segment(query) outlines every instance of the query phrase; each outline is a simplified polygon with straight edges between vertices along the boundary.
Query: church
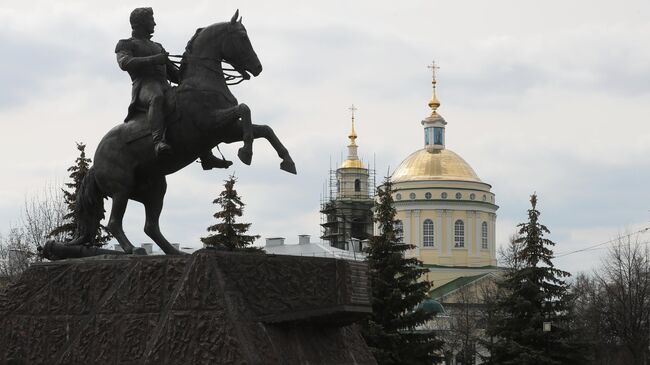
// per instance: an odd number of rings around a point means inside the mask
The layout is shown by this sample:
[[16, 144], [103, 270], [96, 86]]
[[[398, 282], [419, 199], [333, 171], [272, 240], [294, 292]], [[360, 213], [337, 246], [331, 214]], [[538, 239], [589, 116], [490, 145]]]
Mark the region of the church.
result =
[[429, 269], [428, 280], [432, 281], [434, 289], [461, 278], [481, 276], [496, 271], [496, 248], [495, 241], [496, 213], [495, 194], [491, 192], [491, 185], [481, 180], [472, 167], [458, 154], [447, 148], [445, 143], [447, 121], [437, 112], [441, 104], [436, 94], [435, 64], [433, 64], [432, 95], [428, 105], [432, 112], [421, 121], [424, 145], [405, 158], [392, 174], [391, 178], [395, 192], [393, 196], [398, 223], [403, 233], [402, 240], [415, 246], [408, 255], [416, 257]]

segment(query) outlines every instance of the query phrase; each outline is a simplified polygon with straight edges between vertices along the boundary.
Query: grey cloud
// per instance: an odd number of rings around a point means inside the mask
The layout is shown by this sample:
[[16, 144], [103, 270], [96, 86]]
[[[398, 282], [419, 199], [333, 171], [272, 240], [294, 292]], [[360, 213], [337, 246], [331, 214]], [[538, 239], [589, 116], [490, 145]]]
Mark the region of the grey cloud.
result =
[[[500, 207], [499, 216], [509, 220], [524, 221], [526, 217], [525, 212], [529, 208], [528, 195], [536, 191], [540, 197], [540, 208], [543, 214], [543, 221], [550, 229], [568, 232], [572, 229], [578, 229], [593, 226], [607, 226], [618, 225], [622, 228], [626, 225], [646, 219], [650, 194], [640, 181], [650, 181], [650, 163], [632, 169], [628, 166], [620, 167], [603, 165], [595, 161], [580, 161], [567, 154], [550, 153], [534, 160], [534, 174], [523, 173], [517, 176], [487, 176], [491, 179]], [[553, 176], [542, 184], [536, 178], [535, 174]]]
[[3, 55], [3, 65], [0, 69], [0, 82], [3, 86], [0, 90], [0, 107], [14, 106], [41, 94], [41, 89], [53, 73], [59, 73], [68, 71], [69, 67], [64, 60], [68, 57], [68, 51], [54, 45], [27, 39], [21, 39], [18, 35], [0, 32], [0, 49], [11, 50]]
[[108, 79], [115, 77], [114, 45], [115, 41], [108, 41], [102, 34], [85, 25], [74, 22], [69, 22], [65, 24], [57, 24], [42, 35], [35, 35], [22, 33], [9, 29], [3, 29], [0, 33], [0, 49], [8, 50], [3, 57], [3, 66], [0, 70], [0, 82], [4, 85], [0, 90], [0, 107], [4, 108], [18, 106], [32, 98], [43, 97], [47, 87], [51, 87], [52, 81], [64, 78], [69, 75], [79, 76], [85, 74], [94, 77], [102, 77]]

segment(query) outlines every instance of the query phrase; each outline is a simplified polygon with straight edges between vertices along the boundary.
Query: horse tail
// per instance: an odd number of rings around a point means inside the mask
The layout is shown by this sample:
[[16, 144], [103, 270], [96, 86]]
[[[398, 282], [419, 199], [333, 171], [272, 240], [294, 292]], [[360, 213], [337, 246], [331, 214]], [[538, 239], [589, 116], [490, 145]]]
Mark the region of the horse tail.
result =
[[97, 185], [95, 175], [95, 169], [91, 167], [82, 182], [77, 194], [74, 213], [76, 221], [76, 230], [73, 240], [68, 244], [72, 245], [76, 244], [95, 245], [98, 230], [100, 226], [100, 222], [104, 217], [104, 196]]

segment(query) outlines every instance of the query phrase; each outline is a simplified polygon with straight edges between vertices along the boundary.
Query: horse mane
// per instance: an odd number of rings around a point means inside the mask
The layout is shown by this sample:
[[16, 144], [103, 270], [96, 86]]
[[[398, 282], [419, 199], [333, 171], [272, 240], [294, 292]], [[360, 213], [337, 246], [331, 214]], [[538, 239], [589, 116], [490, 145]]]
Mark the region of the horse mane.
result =
[[[188, 62], [186, 56], [192, 55], [194, 43], [197, 38], [201, 32], [207, 29], [211, 28], [215, 28], [216, 31], [221, 31], [224, 27], [228, 27], [232, 24], [229, 22], [222, 22], [220, 23], [216, 23], [207, 27], [202, 27], [197, 29], [192, 37], [188, 42], [185, 49], [181, 63], [180, 68], [180, 78], [182, 79], [184, 76], [184, 71]], [[244, 27], [238, 22], [236, 27]]]
[[193, 43], [200, 33], [205, 28], [198, 28], [195, 32], [195, 33], [192, 37], [188, 42], [186, 46], [185, 51], [183, 54], [182, 62], [181, 63], [180, 69], [181, 79], [183, 76], [184, 70], [187, 63], [185, 59], [185, 55], [189, 55], [192, 53]]

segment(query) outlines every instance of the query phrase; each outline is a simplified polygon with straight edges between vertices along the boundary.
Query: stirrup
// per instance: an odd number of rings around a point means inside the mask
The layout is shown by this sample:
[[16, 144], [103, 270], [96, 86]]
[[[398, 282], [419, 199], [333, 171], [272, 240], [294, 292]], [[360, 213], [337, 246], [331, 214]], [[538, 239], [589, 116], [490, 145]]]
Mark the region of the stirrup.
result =
[[203, 159], [202, 157], [200, 160], [201, 165], [204, 171], [205, 170], [209, 170], [215, 168], [228, 168], [231, 164], [232, 166], [232, 162], [228, 160], [218, 158], [213, 156], [214, 157]]

